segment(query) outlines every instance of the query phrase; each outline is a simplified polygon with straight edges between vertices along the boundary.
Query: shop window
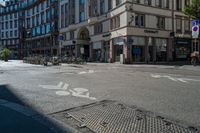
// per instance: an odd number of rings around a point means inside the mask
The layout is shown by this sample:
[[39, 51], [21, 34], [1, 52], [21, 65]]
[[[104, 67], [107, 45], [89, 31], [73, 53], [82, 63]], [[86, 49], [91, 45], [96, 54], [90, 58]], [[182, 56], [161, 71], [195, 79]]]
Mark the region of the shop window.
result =
[[156, 61], [166, 61], [167, 55], [167, 40], [165, 39], [156, 39]]

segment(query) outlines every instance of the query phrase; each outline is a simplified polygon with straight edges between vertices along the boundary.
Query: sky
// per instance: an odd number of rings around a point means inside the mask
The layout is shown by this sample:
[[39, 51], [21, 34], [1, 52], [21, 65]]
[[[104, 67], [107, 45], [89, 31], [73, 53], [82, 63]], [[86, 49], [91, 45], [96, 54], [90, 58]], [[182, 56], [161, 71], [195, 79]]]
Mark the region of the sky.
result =
[[3, 0], [0, 0], [0, 4], [3, 4], [4, 3]]

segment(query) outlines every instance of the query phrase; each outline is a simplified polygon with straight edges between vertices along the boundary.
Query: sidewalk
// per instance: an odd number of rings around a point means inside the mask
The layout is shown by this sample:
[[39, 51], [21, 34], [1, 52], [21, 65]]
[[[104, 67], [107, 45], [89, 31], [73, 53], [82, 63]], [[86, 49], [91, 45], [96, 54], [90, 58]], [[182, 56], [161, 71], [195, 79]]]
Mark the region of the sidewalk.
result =
[[22, 114], [18, 112], [8, 108], [0, 105], [0, 131], [3, 133], [52, 133], [54, 132], [47, 127], [39, 123], [35, 120]]
[[11, 102], [1, 99], [0, 100], [0, 132], [3, 133], [58, 133], [71, 132], [72, 130], [65, 126], [65, 127], [53, 119], [50, 118], [34, 110], [22, 105]]

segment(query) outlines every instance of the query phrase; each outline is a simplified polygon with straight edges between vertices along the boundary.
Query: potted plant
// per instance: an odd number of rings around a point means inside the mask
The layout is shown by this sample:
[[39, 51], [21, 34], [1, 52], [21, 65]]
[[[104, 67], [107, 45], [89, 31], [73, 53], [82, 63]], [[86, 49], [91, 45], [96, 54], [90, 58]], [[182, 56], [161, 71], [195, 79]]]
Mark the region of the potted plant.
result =
[[11, 54], [11, 51], [8, 49], [6, 48], [2, 50], [0, 54], [1, 58], [6, 62], [7, 62]]

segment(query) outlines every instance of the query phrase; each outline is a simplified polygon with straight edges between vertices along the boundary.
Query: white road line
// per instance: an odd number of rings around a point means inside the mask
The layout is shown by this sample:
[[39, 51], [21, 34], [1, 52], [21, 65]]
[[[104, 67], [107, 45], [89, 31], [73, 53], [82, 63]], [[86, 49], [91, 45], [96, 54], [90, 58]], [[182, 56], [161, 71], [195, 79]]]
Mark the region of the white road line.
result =
[[200, 80], [196, 79], [186, 78], [182, 78], [174, 77], [167, 75], [153, 74], [151, 74], [151, 77], [158, 79], [163, 78], [167, 78], [168, 79], [176, 82], [189, 83], [189, 81], [198, 82], [200, 82]]

